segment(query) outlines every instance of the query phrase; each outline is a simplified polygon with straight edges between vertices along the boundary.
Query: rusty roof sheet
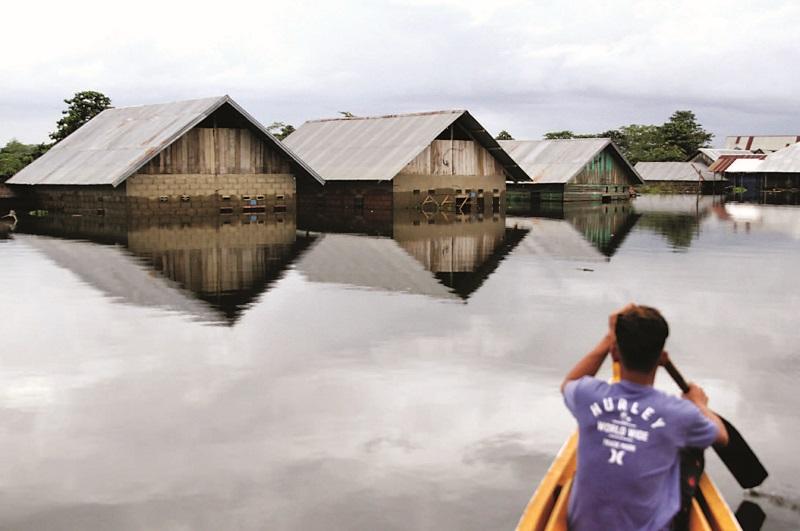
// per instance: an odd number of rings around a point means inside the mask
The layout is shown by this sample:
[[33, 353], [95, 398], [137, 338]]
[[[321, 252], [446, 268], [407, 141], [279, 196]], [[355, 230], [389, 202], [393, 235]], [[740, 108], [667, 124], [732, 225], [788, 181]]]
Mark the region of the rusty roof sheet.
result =
[[265, 136], [265, 140], [287, 154], [300, 171], [313, 177], [322, 183], [322, 179], [300, 159], [267, 132], [266, 128], [226, 95], [216, 97], [160, 104], [107, 109], [53, 147], [44, 155], [20, 171], [9, 180], [8, 184], [27, 185], [119, 185], [160, 152], [227, 102]]
[[513, 180], [528, 180], [527, 176], [498, 144], [496, 140], [465, 110], [448, 110], [442, 111], [369, 117], [339, 118], [307, 121], [282, 142], [326, 180], [391, 180], [454, 122], [459, 122], [478, 143], [489, 151]]
[[639, 182], [643, 182], [641, 177], [637, 171], [619, 151], [614, 143], [609, 138], [585, 138], [581, 139], [533, 140], [517, 140], [499, 141], [501, 145], [530, 177], [534, 184], [563, 184], [568, 182], [576, 176], [598, 153], [609, 147], [613, 149], [626, 166]]
[[706, 167], [689, 162], [638, 162], [635, 167], [645, 182], [654, 181], [698, 181], [701, 179], [700, 172]]
[[712, 165], [708, 167], [708, 170], [712, 172], [721, 173], [727, 171], [730, 166], [738, 159], [762, 159], [766, 158], [766, 155], [760, 154], [754, 154], [746, 153], [748, 154], [726, 155], [721, 155]]

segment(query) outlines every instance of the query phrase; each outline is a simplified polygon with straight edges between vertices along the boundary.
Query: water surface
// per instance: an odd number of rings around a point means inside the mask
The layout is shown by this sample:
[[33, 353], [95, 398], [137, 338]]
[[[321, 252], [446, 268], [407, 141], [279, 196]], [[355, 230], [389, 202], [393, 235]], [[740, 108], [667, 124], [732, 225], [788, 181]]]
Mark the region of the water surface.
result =
[[[569, 367], [603, 335], [607, 313], [632, 300], [660, 307], [672, 326], [667, 349], [685, 375], [706, 387], [713, 407], [734, 423], [772, 472], [757, 499], [744, 494], [712, 453], [707, 466], [732, 506], [752, 498], [769, 514], [765, 529], [794, 529], [800, 525], [796, 504], [800, 473], [794, 442], [799, 433], [797, 311], [800, 306], [800, 207], [722, 203], [713, 198], [643, 196], [633, 206], [557, 207], [517, 216], [398, 215], [371, 227], [361, 219], [329, 227], [296, 221], [291, 214], [188, 222], [136, 220], [120, 225], [93, 219], [39, 220], [0, 244], [0, 332], [3, 368], [0, 378], [0, 529], [294, 529], [323, 526], [329, 529], [512, 529], [533, 490], [574, 425], [562, 403], [557, 387]], [[660, 375], [656, 385], [675, 392], [669, 379]]]

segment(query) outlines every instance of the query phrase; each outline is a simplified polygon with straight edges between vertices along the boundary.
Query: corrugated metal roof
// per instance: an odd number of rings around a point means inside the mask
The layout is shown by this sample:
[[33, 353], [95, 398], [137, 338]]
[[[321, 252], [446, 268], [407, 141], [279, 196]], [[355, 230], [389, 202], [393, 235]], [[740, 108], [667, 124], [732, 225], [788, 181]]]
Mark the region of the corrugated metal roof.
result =
[[733, 148], [738, 147], [744, 149], [755, 150], [760, 149], [766, 152], [770, 152], [780, 150], [793, 144], [800, 142], [800, 135], [741, 135], [739, 136], [730, 136], [726, 137], [725, 148]]
[[699, 181], [701, 168], [695, 164], [690, 162], [638, 162], [635, 167], [645, 182], [654, 181]]
[[700, 148], [698, 151], [704, 154], [713, 162], [717, 160], [721, 156], [726, 155], [730, 155], [747, 154], [752, 153], [748, 150], [739, 148], [726, 149], [714, 148]]
[[741, 161], [738, 160], [725, 171], [728, 173], [800, 173], [800, 144], [794, 144], [768, 155], [762, 160], [755, 162], [745, 159]]
[[566, 183], [576, 176], [598, 153], [609, 146], [613, 149], [635, 177], [642, 183], [641, 177], [622, 155], [610, 139], [604, 138], [588, 138], [582, 139], [535, 140], [516, 140], [500, 141], [500, 144], [522, 168], [535, 184], [561, 184]]
[[294, 165], [303, 172], [323, 183], [322, 179], [300, 159], [267, 132], [266, 128], [226, 95], [224, 96], [161, 104], [107, 109], [52, 148], [44, 155], [20, 171], [9, 180], [9, 184], [28, 185], [110, 185], [117, 186], [164, 149], [223, 105], [228, 103], [263, 134], [265, 139], [293, 159]]
[[767, 155], [759, 154], [751, 154], [726, 155], [720, 156], [708, 169], [709, 171], [717, 173], [725, 172], [736, 160], [745, 159], [764, 159]]
[[459, 121], [474, 139], [494, 156], [514, 180], [528, 180], [527, 176], [502, 149], [494, 138], [465, 110], [443, 111], [370, 117], [342, 118], [311, 121], [305, 123], [282, 142], [286, 145], [326, 180], [391, 180], [454, 122]]
[[458, 300], [458, 295], [439, 282], [431, 272], [399, 246], [394, 239], [368, 236], [337, 234], [325, 234], [300, 258], [295, 267], [309, 281], [344, 285], [375, 290], [425, 295], [436, 298]]

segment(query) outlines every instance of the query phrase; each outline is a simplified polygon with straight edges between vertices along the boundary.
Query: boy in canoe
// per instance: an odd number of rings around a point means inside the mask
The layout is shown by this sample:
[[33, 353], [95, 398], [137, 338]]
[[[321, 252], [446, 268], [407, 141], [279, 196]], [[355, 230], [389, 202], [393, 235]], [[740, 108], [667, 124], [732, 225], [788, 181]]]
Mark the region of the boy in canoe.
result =
[[[579, 436], [576, 473], [568, 507], [570, 530], [656, 530], [680, 529], [686, 525], [688, 506], [703, 465], [702, 450], [714, 443], [727, 444], [728, 435], [722, 420], [707, 408], [708, 399], [701, 387], [691, 384], [682, 399], [652, 388], [657, 369], [668, 357], [663, 349], [668, 333], [668, 325], [657, 309], [631, 304], [610, 316], [608, 333], [567, 375], [561, 387], [566, 405], [578, 422]], [[594, 377], [609, 352], [620, 363], [621, 380], [611, 384]]]

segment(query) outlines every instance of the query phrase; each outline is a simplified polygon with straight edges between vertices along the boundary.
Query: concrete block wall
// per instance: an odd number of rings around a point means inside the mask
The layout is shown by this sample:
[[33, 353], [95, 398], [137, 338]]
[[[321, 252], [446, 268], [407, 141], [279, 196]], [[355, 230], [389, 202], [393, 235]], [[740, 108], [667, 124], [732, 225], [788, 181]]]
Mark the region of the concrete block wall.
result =
[[269, 212], [275, 209], [293, 210], [296, 192], [295, 181], [293, 174], [184, 174], [160, 175], [136, 174], [127, 180], [127, 196], [133, 209], [139, 212], [149, 210], [158, 212], [172, 207], [192, 215], [203, 215], [220, 212], [220, 209], [228, 209], [235, 213], [245, 211], [249, 208], [262, 208]]

